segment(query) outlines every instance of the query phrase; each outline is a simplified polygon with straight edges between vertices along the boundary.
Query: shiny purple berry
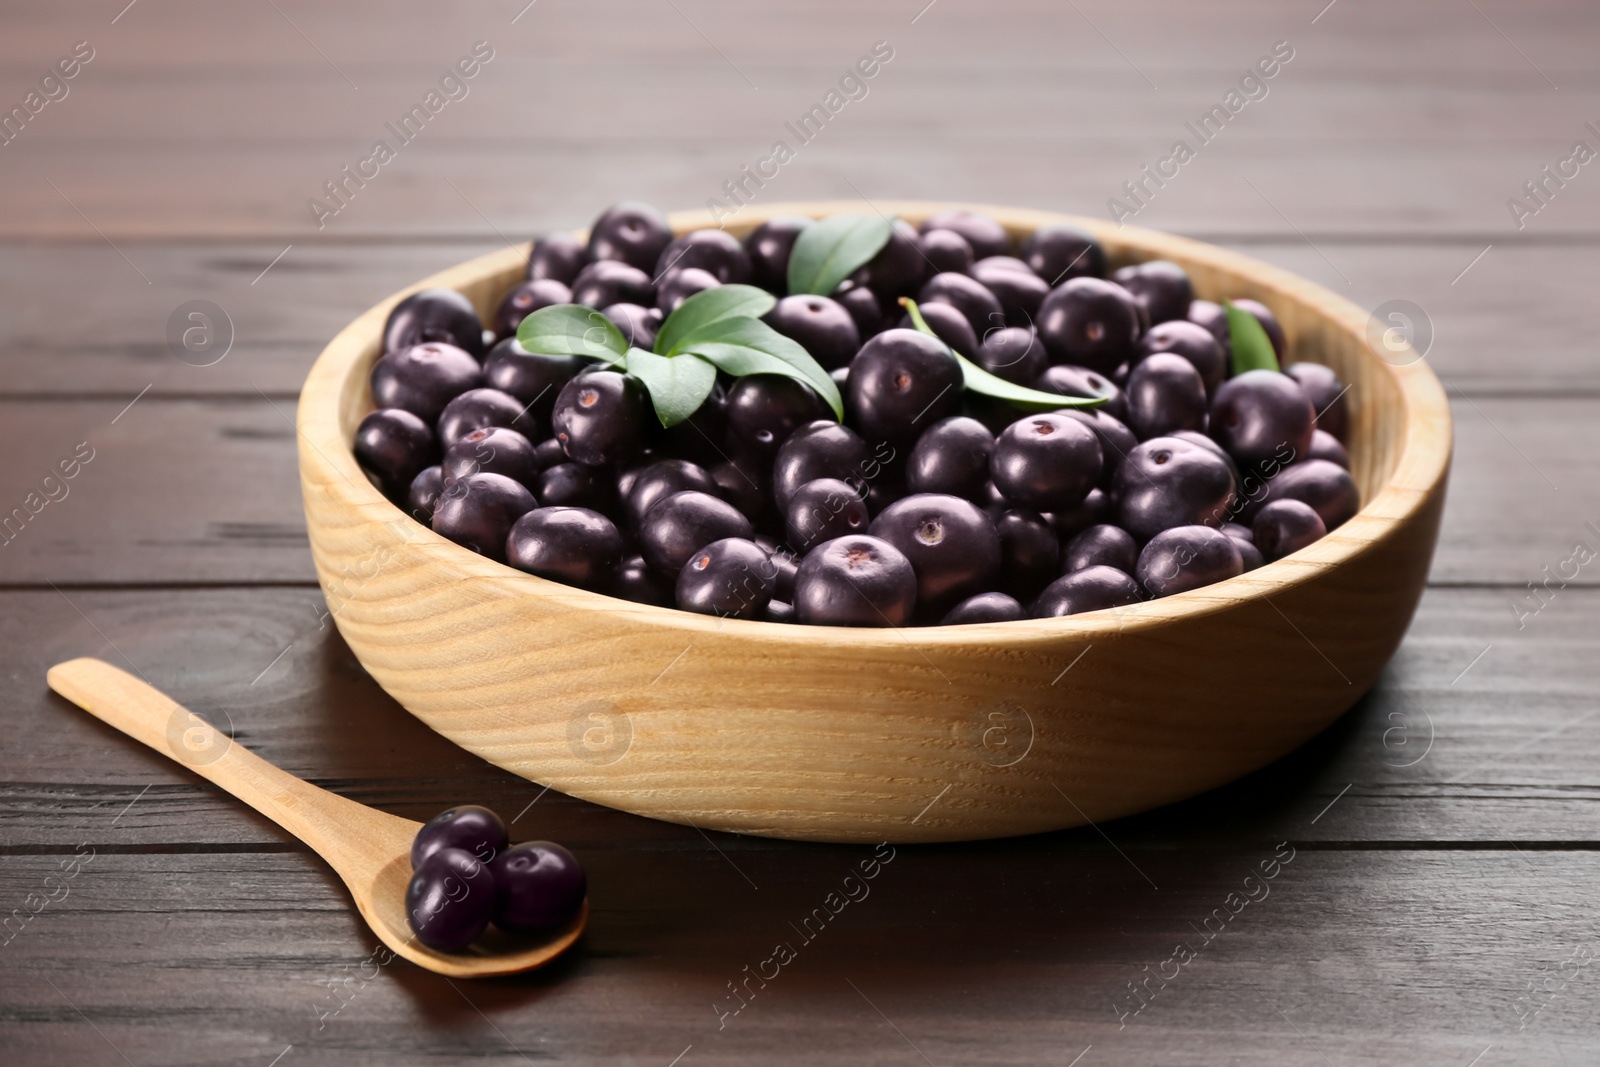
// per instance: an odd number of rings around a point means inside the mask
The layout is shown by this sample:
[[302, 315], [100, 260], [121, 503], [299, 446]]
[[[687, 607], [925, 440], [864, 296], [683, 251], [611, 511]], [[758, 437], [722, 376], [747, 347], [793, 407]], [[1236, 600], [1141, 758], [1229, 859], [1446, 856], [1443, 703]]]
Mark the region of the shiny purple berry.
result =
[[602, 259], [592, 263], [582, 270], [571, 286], [572, 302], [588, 307], [602, 309], [618, 303], [630, 303], [642, 306], [650, 306], [654, 304], [655, 292], [651, 275], [624, 262]]
[[1032, 385], [1048, 366], [1048, 359], [1044, 346], [1033, 330], [1019, 327], [1001, 327], [985, 332], [972, 359], [982, 368], [999, 377], [1017, 384]]
[[426, 468], [415, 476], [407, 492], [406, 507], [411, 517], [422, 524], [431, 526], [434, 509], [443, 490], [444, 484], [441, 467], [435, 465]]
[[838, 537], [866, 532], [869, 524], [869, 515], [866, 501], [851, 484], [832, 478], [820, 478], [802, 484], [789, 498], [784, 508], [785, 530], [789, 545], [797, 552], [803, 554], [815, 546]]
[[561, 389], [552, 412], [553, 435], [560, 440], [569, 457], [578, 462], [598, 466], [625, 462], [637, 455], [643, 444], [648, 401], [638, 379], [613, 371], [594, 371], [573, 378]]
[[1026, 618], [1026, 611], [1018, 600], [1002, 592], [987, 592], [970, 597], [956, 605], [940, 621], [940, 625], [957, 625], [1013, 621]]
[[492, 918], [497, 927], [514, 934], [535, 934], [565, 927], [578, 916], [587, 894], [587, 875], [573, 854], [561, 845], [546, 841], [518, 843], [496, 857], [491, 866], [496, 894]]
[[452, 443], [445, 451], [442, 466], [444, 481], [448, 483], [474, 473], [490, 473], [504, 475], [531, 489], [537, 486], [540, 472], [534, 445], [522, 434], [505, 427], [485, 427], [470, 432]]
[[760, 618], [776, 589], [777, 570], [772, 564], [767, 553], [752, 540], [741, 538], [726, 538], [712, 542], [695, 551], [679, 573], [675, 588], [677, 607], [681, 610], [721, 617]]
[[587, 252], [592, 261], [619, 261], [642, 272], [653, 269], [662, 251], [673, 238], [672, 231], [664, 216], [652, 206], [637, 202], [622, 202], [610, 208], [599, 216], [591, 228]]
[[1062, 415], [1045, 413], [1020, 418], [997, 437], [990, 461], [991, 478], [999, 490], [1012, 502], [1041, 511], [1068, 509], [1080, 503], [1101, 477], [1103, 459], [1096, 433], [1082, 423]]
[[898, 627], [910, 623], [916, 605], [918, 580], [909, 560], [891, 544], [874, 536], [852, 535], [822, 544], [805, 555], [796, 573], [793, 605], [798, 622], [810, 624], [861, 627]]
[[950, 305], [960, 312], [971, 326], [975, 336], [980, 336], [990, 329], [1007, 324], [1000, 302], [992, 292], [975, 278], [965, 274], [946, 272], [931, 276], [918, 291], [917, 304], [922, 305], [941, 303]]
[[527, 512], [516, 521], [508, 535], [508, 562], [519, 569], [560, 583], [593, 590], [604, 590], [611, 585], [622, 557], [624, 545], [621, 536], [610, 519], [597, 511], [581, 507], [547, 506]]
[[415, 870], [406, 890], [406, 908], [411, 929], [419, 942], [440, 952], [457, 952], [465, 948], [486, 929], [495, 911], [496, 884], [489, 867], [467, 851], [445, 847], [434, 853]]
[[917, 601], [926, 611], [942, 613], [960, 599], [995, 588], [1001, 567], [1001, 542], [992, 520], [972, 502], [945, 494], [913, 494], [888, 505], [872, 522], [869, 534], [892, 545], [909, 560], [917, 578]]
[[1072, 278], [1081, 276], [1103, 278], [1106, 271], [1106, 256], [1099, 242], [1086, 231], [1069, 224], [1057, 223], [1040, 227], [1024, 241], [1020, 257], [1039, 277], [1053, 288]]
[[1137, 445], [1123, 462], [1114, 479], [1111, 493], [1115, 507], [1115, 522], [1142, 544], [1168, 528], [1219, 523], [1227, 519], [1238, 488], [1230, 462], [1211, 449], [1174, 437], [1156, 437]]
[[670, 242], [659, 255], [652, 276], [660, 280], [673, 271], [687, 269], [705, 270], [723, 284], [743, 284], [749, 281], [752, 271], [752, 264], [746, 251], [737, 238], [721, 229], [702, 229], [688, 232]]
[[983, 424], [974, 419], [957, 416], [939, 421], [924, 431], [911, 451], [906, 471], [907, 488], [914, 493], [943, 493], [976, 501], [980, 499], [989, 480], [990, 458], [996, 439]]
[[993, 219], [977, 213], [963, 210], [953, 210], [935, 213], [920, 225], [919, 230], [924, 236], [939, 230], [947, 230], [959, 234], [966, 242], [977, 258], [1006, 255], [1010, 248], [1010, 239], [1003, 226]]
[[1154, 536], [1141, 552], [1134, 575], [1141, 588], [1153, 597], [1165, 597], [1215, 583], [1243, 573], [1242, 557], [1235, 541], [1214, 527], [1192, 525], [1169, 528]]
[[1235, 460], [1243, 470], [1255, 470], [1268, 461], [1292, 462], [1305, 455], [1311, 444], [1315, 413], [1303, 389], [1293, 378], [1272, 370], [1251, 370], [1226, 381], [1217, 391], [1210, 408], [1209, 433]]
[[808, 294], [783, 297], [764, 317], [764, 321], [780, 333], [799, 343], [820, 365], [829, 370], [847, 366], [861, 346], [861, 336], [855, 321], [843, 306], [828, 297]]
[[781, 216], [770, 219], [756, 227], [745, 239], [744, 246], [751, 263], [751, 282], [779, 294], [788, 291], [787, 278], [789, 261], [793, 246], [800, 233], [814, 223], [812, 219], [792, 216]]
[[1062, 573], [1068, 574], [1095, 566], [1109, 566], [1129, 574], [1133, 573], [1139, 556], [1139, 548], [1132, 535], [1119, 527], [1107, 524], [1099, 524], [1088, 528], [1074, 536], [1065, 546], [1062, 559]]
[[1097, 278], [1074, 277], [1053, 289], [1041, 304], [1035, 325], [1054, 362], [1076, 364], [1107, 375], [1133, 357], [1142, 328], [1141, 312], [1133, 296], [1117, 284]]
[[1159, 352], [1168, 352], [1181, 356], [1194, 365], [1205, 385], [1207, 395], [1212, 396], [1228, 375], [1227, 353], [1211, 332], [1197, 323], [1180, 318], [1157, 324], [1141, 336], [1135, 361]]
[[944, 272], [969, 273], [976, 259], [972, 247], [965, 238], [953, 230], [941, 229], [926, 231], [920, 235], [919, 242], [922, 253], [935, 273]]
[[1154, 325], [1185, 318], [1193, 299], [1193, 288], [1187, 273], [1178, 264], [1163, 260], [1154, 260], [1121, 268], [1112, 275], [1112, 280], [1124, 286], [1145, 309], [1148, 322]]
[[477, 429], [500, 426], [514, 429], [531, 440], [541, 439], [543, 429], [527, 407], [509, 394], [490, 388], [476, 388], [463, 393], [451, 401], [440, 414], [436, 428], [442, 446], [447, 448], [456, 441]]
[[392, 352], [427, 342], [440, 342], [454, 345], [477, 359], [484, 355], [483, 325], [472, 303], [460, 293], [448, 289], [434, 288], [413, 293], [399, 302], [391, 312], [385, 324], [383, 352]]
[[[994, 295], [1001, 307], [1005, 323], [1013, 327], [1032, 328], [1043, 300], [1050, 290], [1050, 286], [1029, 269], [1025, 263], [1007, 256], [996, 256], [980, 260], [971, 268], [970, 273]], [[992, 329], [999, 324], [991, 322], [987, 326]]]
[[1293, 378], [1301, 385], [1316, 412], [1316, 426], [1342, 442], [1348, 441], [1349, 423], [1348, 390], [1331, 368], [1320, 364], [1297, 361], [1284, 367], [1284, 373]]
[[435, 423], [447, 404], [461, 394], [482, 384], [482, 368], [473, 356], [453, 344], [428, 342], [385, 354], [373, 365], [371, 384], [375, 405], [380, 408], [400, 408], [411, 412], [429, 424]]
[[720, 287], [722, 283], [709, 271], [694, 267], [672, 270], [660, 279], [656, 292], [656, 308], [664, 315], [669, 315], [691, 296], [710, 289]]
[[425, 823], [414, 838], [410, 853], [413, 869], [418, 868], [435, 853], [444, 848], [460, 849], [473, 855], [482, 863], [489, 863], [508, 846], [507, 830], [497, 814], [485, 807], [467, 804], [455, 806], [437, 815]]
[[727, 538], [749, 539], [754, 531], [748, 519], [732, 505], [718, 498], [700, 491], [684, 491], [663, 497], [645, 515], [638, 529], [638, 539], [644, 557], [651, 566], [664, 574], [676, 576], [697, 550], [711, 542]]
[[1134, 578], [1124, 572], [1108, 566], [1094, 566], [1062, 576], [1050, 584], [1033, 603], [1030, 613], [1033, 618], [1051, 618], [1131, 605], [1143, 599]]
[[534, 240], [525, 274], [529, 280], [550, 279], [569, 286], [589, 260], [587, 249], [573, 237], [565, 234], [553, 234]]
[[420, 417], [401, 409], [382, 409], [368, 414], [359, 425], [354, 438], [353, 451], [359, 465], [391, 500], [403, 499], [413, 481], [421, 471], [439, 460], [439, 446], [432, 431]]
[[520, 483], [501, 475], [477, 472], [456, 480], [444, 488], [434, 510], [432, 528], [444, 537], [497, 562], [505, 562], [507, 537], [514, 523], [537, 505], [533, 494]]
[[1272, 562], [1309, 545], [1323, 537], [1327, 531], [1321, 517], [1310, 505], [1299, 500], [1285, 498], [1271, 501], [1257, 511], [1252, 524], [1252, 542], [1260, 551], [1266, 561]]
[[495, 314], [492, 327], [496, 335], [503, 339], [514, 335], [523, 319], [535, 311], [552, 306], [571, 303], [571, 291], [565, 283], [551, 279], [533, 279], [518, 285], [503, 299]]
[[1124, 394], [1127, 425], [1141, 440], [1166, 435], [1178, 430], [1204, 431], [1207, 423], [1208, 403], [1203, 379], [1193, 364], [1181, 356], [1170, 353], [1156, 353], [1141, 360], [1132, 367]]

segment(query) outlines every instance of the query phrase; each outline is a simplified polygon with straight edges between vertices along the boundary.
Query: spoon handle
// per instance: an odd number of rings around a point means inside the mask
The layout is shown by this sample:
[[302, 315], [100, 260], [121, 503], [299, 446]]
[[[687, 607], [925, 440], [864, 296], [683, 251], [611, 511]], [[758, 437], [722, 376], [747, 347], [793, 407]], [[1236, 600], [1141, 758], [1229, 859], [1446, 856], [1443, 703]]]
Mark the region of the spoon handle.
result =
[[356, 835], [376, 828], [408, 839], [416, 824], [346, 799], [289, 774], [232, 741], [212, 725], [145, 682], [99, 659], [79, 658], [52, 666], [46, 677], [54, 691], [110, 725], [175, 760], [246, 803], [310, 846], [337, 868]]

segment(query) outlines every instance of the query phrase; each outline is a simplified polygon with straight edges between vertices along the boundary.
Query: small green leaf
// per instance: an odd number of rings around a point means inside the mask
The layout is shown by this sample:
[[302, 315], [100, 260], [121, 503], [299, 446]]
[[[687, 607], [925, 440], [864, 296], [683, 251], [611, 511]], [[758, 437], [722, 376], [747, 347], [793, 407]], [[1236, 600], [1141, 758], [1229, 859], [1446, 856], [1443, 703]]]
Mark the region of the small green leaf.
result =
[[703, 403], [715, 385], [716, 369], [704, 360], [693, 355], [663, 356], [638, 348], [630, 348], [626, 354], [625, 371], [641, 381], [648, 392], [661, 424], [665, 427], [671, 427], [689, 418]]
[[1236, 376], [1250, 370], [1263, 369], [1275, 371], [1281, 370], [1270, 338], [1258, 319], [1248, 311], [1238, 308], [1229, 301], [1225, 303], [1232, 353], [1232, 373]]
[[774, 308], [777, 299], [766, 291], [755, 286], [735, 284], [718, 287], [693, 294], [668, 316], [658, 332], [654, 347], [656, 354], [676, 355], [697, 337], [720, 322], [732, 318], [758, 318]]
[[828, 374], [801, 345], [757, 319], [743, 318], [723, 320], [692, 344], [685, 347], [685, 354], [692, 353], [734, 377], [765, 373], [787, 376], [808, 385], [827, 402], [837, 418], [843, 419], [843, 405], [837, 386]]
[[818, 221], [801, 232], [792, 249], [788, 269], [788, 290], [790, 294], [830, 295], [846, 277], [877, 255], [889, 241], [892, 231], [891, 220], [879, 216], [847, 215], [832, 216]]
[[628, 343], [616, 326], [597, 310], [574, 304], [548, 306], [533, 312], [523, 319], [517, 331], [518, 342], [530, 353], [550, 355], [573, 355], [602, 360], [614, 364], [621, 363], [628, 350]]
[[[1032, 410], [1053, 410], [1068, 407], [1094, 407], [1106, 403], [1107, 397], [1075, 397], [1033, 389], [1015, 384], [993, 374], [967, 359], [953, 349], [949, 349], [962, 369], [964, 388], [970, 391], [1004, 400], [1016, 406]], [[903, 297], [900, 302], [907, 310], [916, 329], [944, 343], [928, 325], [914, 301]]]
[[1108, 397], [1080, 397], [1052, 393], [1021, 386], [996, 376], [952, 350], [961, 367], [964, 378], [964, 387], [970, 391], [1004, 400], [1016, 406], [1030, 410], [1045, 411], [1071, 407], [1092, 408], [1107, 403]]

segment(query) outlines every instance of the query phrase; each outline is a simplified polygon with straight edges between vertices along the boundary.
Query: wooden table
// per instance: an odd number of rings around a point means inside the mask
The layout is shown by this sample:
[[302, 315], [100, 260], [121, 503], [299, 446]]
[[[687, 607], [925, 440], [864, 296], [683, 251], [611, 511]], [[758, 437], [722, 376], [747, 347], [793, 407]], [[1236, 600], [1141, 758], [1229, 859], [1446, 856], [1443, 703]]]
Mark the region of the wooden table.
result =
[[[1, 513], [62, 488], [0, 546], [0, 916], [0, 1063], [84, 1065], [492, 1062], [998, 1064], [1542, 1064], [1599, 1060], [1600, 717], [1595, 564], [1563, 563], [1600, 546], [1600, 374], [1594, 351], [1600, 171], [1576, 164], [1536, 202], [1521, 188], [1596, 133], [1600, 12], [1575, 0], [1310, 4], [902, 3], [496, 3], [477, 6], [147, 3], [61, 5], [32, 0], [7, 6], [0, 101], [8, 109], [81, 40], [94, 52], [0, 151]], [[1423, 309], [1457, 421], [1457, 464], [1431, 588], [1384, 681], [1328, 733], [1276, 765], [1216, 793], [1117, 824], [1017, 841], [899, 849], [864, 898], [804, 943], [793, 929], [870, 850], [698, 834], [547, 793], [459, 751], [409, 717], [369, 680], [322, 616], [298, 503], [292, 418], [298, 384], [324, 341], [360, 310], [425, 273], [636, 196], [669, 208], [703, 206], [881, 40], [894, 57], [759, 196], [969, 199], [1097, 214], [1281, 40], [1294, 57], [1132, 220], [1224, 243], [1301, 272], [1369, 308], [1404, 299]], [[374, 943], [328, 868], [262, 818], [46, 692], [47, 665], [83, 653], [130, 664], [280, 766], [361, 801], [418, 819], [467, 799], [516, 815], [516, 834], [568, 842], [592, 872], [593, 923], [578, 951], [525, 979], [452, 984], [405, 964], [372, 965]], [[307, 205], [480, 40], [494, 57], [319, 230]], [[167, 335], [174, 311], [193, 299], [218, 304], [232, 325], [226, 357], [175, 359]], [[783, 941], [799, 956], [740, 1009], [729, 993]], [[1246, 906], [1232, 896], [1266, 862], [1271, 894]], [[42, 482], [79, 451], [71, 482]]]

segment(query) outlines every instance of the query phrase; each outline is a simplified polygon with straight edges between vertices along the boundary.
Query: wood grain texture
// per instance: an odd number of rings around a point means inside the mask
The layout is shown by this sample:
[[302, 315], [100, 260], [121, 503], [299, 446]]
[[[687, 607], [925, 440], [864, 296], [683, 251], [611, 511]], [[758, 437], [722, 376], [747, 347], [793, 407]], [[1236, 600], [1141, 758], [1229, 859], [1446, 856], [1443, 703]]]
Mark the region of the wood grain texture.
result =
[[[384, 1064], [567, 1062], [692, 1067], [698, 1063], [1037, 1064], [1111, 1064], [1502, 1065], [1594, 1062], [1600, 987], [1587, 967], [1521, 1031], [1517, 999], [1592, 940], [1600, 728], [1594, 713], [1596, 596], [1589, 567], [1519, 631], [1509, 604], [1600, 517], [1594, 304], [1600, 189], [1590, 166], [1519, 232], [1505, 202], [1594, 116], [1596, 9], [1577, 0], [1310, 4], [1010, 0], [900, 5], [617, 2], [496, 4], [219, 5], [190, 0], [97, 7], [15, 0], [0, 35], [1, 102], [13, 102], [73, 40], [91, 39], [98, 58], [0, 160], [0, 267], [0, 508], [16, 505], [66, 446], [89, 437], [102, 456], [0, 556], [0, 875], [0, 917], [26, 903], [85, 841], [100, 855], [0, 953], [0, 1060], [30, 1064]], [[1277, 38], [1297, 47], [1292, 66], [1133, 221], [1245, 250], [1371, 308], [1396, 296], [1421, 303], [1438, 330], [1429, 359], [1449, 388], [1458, 444], [1433, 579], [1406, 639], [1369, 697], [1305, 747], [1228, 787], [1127, 820], [999, 843], [906, 847], [872, 891], [721, 1033], [709, 1005], [868, 850], [700, 832], [571, 799], [481, 762], [401, 712], [326, 629], [299, 510], [292, 432], [253, 389], [288, 411], [314, 355], [354, 310], [442, 266], [587, 219], [616, 198], [702, 204], [877, 37], [894, 41], [897, 60], [762, 196], [963, 198], [1094, 214]], [[572, 842], [593, 875], [597, 910], [578, 952], [528, 979], [454, 987], [403, 962], [373, 971], [371, 939], [327, 867], [254, 812], [48, 693], [43, 671], [61, 658], [122, 652], [189, 707], [234, 719], [240, 741], [315, 783], [412, 819], [465, 799], [491, 802], [525, 834]], [[324, 232], [313, 228], [304, 201], [479, 35], [499, 51], [487, 74]], [[1256, 906], [1121, 1032], [1107, 994], [1161, 961], [1272, 844], [1289, 837], [1302, 853]], [[165, 351], [167, 314], [197, 296], [234, 314], [237, 345], [219, 366], [189, 369]], [[1422, 711], [1437, 727], [1420, 764], [1390, 731]], [[1106, 836], [1162, 886], [1152, 891]]]
[[[1596, 32], [1595, 12], [1571, 1], [1491, 15], [1517, 47], [1468, 6], [1431, 0], [1394, 12], [1380, 5], [1343, 4], [1321, 17], [1265, 2], [1209, 5], [1204, 19], [1181, 2], [1138, 5], [1023, 3], [937, 6], [913, 24], [919, 6], [800, 2], [766, 7], [703, 0], [684, 6], [632, 3], [537, 6], [512, 25], [521, 8], [299, 4], [218, 10], [202, 3], [150, 4], [118, 21], [33, 15], [7, 44], [20, 84], [74, 41], [88, 35], [101, 51], [61, 106], [51, 105], [8, 152], [0, 232], [96, 235], [44, 179], [49, 178], [110, 236], [255, 233], [313, 242], [328, 231], [376, 234], [444, 232], [518, 235], [593, 217], [598, 205], [640, 195], [659, 204], [702, 205], [836, 83], [842, 71], [881, 38], [897, 49], [895, 59], [782, 174], [766, 201], [866, 196], [999, 201], [1104, 216], [1106, 201], [1162, 154], [1278, 40], [1291, 41], [1297, 57], [1137, 220], [1158, 229], [1292, 232], [1281, 213], [1304, 232], [1517, 232], [1504, 201], [1580, 134], [1585, 115], [1572, 101], [1599, 87], [1583, 38]], [[318, 231], [305, 205], [477, 38], [498, 52], [467, 98], [451, 105], [327, 230]], [[1600, 183], [1574, 184], [1533, 230], [1600, 229]], [[94, 180], [95, 160], [112, 150], [126, 181]], [[530, 107], [529, 100], [570, 100], [573, 106]]]
[[[1575, 951], [1595, 946], [1590, 888], [1600, 870], [1594, 853], [1295, 850], [1260, 901], [1243, 907], [1208, 944], [1196, 929], [1276, 853], [1274, 839], [1199, 855], [1155, 849], [1048, 850], [997, 844], [902, 848], [832, 921], [795, 931], [875, 850], [870, 846], [792, 846], [770, 854], [579, 849], [593, 877], [593, 922], [583, 942], [550, 969], [517, 978], [450, 986], [407, 965], [373, 966], [374, 942], [338, 900], [338, 882], [310, 855], [97, 855], [3, 950], [0, 984], [7, 1048], [21, 1063], [121, 1064], [109, 1041], [136, 1063], [266, 1065], [292, 1043], [281, 1064], [626, 1063], [664, 1067], [692, 1045], [682, 1064], [843, 1063], [893, 1067], [958, 1064], [1066, 1064], [1092, 1044], [1079, 1066], [1169, 1063], [1190, 1067], [1306, 1065], [1419, 1063], [1463, 1067], [1492, 1044], [1483, 1062], [1526, 1067], [1593, 1061], [1596, 967], [1563, 967]], [[1161, 969], [1181, 941], [1201, 950], [1136, 1016], [1120, 1019], [1129, 984]], [[58, 868], [59, 856], [13, 857], [0, 872], [0, 899], [20, 902]], [[717, 1013], [739, 1007], [728, 987], [752, 975], [783, 941], [797, 956], [725, 1022]], [[141, 915], [160, 916], [152, 937], [128, 936]], [[1551, 992], [1537, 1001], [1518, 1000], [1549, 974]]]
[[[1313, 285], [1233, 253], [1146, 231], [1091, 225], [1114, 263], [1161, 257], [1183, 264], [1203, 297], [1252, 296], [1273, 307], [1297, 356], [1327, 362], [1350, 384], [1352, 467], [1366, 503], [1357, 517], [1303, 552], [1220, 585], [1095, 616], [953, 628], [853, 631], [720, 620], [632, 604], [547, 582], [488, 561], [414, 524], [380, 496], [357, 469], [347, 443], [371, 403], [367, 380], [385, 316], [401, 294], [366, 312], [330, 344], [307, 379], [298, 414], [302, 483], [314, 559], [342, 635], [383, 688], [432, 727], [491, 762], [584, 799], [702, 827], [817, 840], [954, 840], [1039, 832], [1144, 810], [1214, 787], [1282, 755], [1327, 725], [1368, 689], [1399, 642], [1424, 583], [1442, 508], [1451, 444], [1448, 406], [1427, 365], [1380, 360], [1367, 346], [1363, 313]], [[460, 290], [486, 312], [521, 274], [523, 254], [512, 248], [420, 282]], [[988, 745], [990, 715], [1029, 722], [1026, 759]], [[1058, 217], [979, 205], [1019, 238]], [[881, 209], [916, 223], [945, 205], [887, 202]], [[832, 215], [851, 204], [777, 205], [772, 214]], [[680, 232], [711, 224], [703, 214], [674, 217]], [[714, 735], [719, 774], [707, 777], [702, 763]], [[740, 219], [741, 230], [767, 218], [765, 210]]]

